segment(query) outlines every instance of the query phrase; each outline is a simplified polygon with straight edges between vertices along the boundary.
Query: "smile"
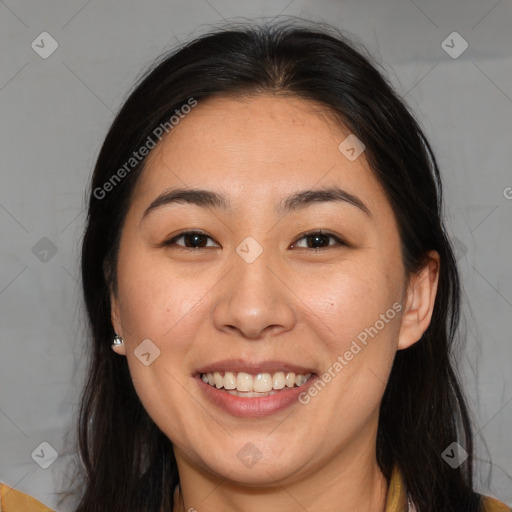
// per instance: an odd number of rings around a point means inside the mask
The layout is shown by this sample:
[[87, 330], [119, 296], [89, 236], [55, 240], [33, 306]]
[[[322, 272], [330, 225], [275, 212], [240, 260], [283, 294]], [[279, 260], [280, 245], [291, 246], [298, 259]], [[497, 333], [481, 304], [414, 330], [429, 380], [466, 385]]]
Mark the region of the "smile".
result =
[[272, 373], [259, 373], [254, 375], [246, 372], [227, 372], [214, 371], [216, 372], [201, 373], [200, 375], [203, 382], [214, 388], [221, 389], [234, 396], [247, 397], [247, 398], [269, 396], [279, 392], [286, 388], [292, 388], [301, 386], [307, 382], [312, 377], [311, 373], [303, 374], [292, 372], [279, 371]]

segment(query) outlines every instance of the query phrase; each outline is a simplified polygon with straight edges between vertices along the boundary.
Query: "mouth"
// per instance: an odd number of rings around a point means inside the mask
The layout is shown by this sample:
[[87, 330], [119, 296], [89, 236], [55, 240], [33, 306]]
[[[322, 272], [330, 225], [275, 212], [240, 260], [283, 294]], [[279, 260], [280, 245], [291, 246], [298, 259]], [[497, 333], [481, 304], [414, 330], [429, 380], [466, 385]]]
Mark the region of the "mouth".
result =
[[301, 366], [291, 365], [282, 361], [270, 361], [254, 364], [241, 360], [227, 360], [209, 365], [199, 369], [193, 374], [203, 396], [209, 404], [232, 416], [243, 418], [260, 418], [278, 413], [298, 403], [299, 395], [307, 389], [318, 378], [318, 374], [311, 368]]
[[270, 396], [279, 393], [281, 390], [300, 387], [307, 383], [312, 378], [313, 373], [300, 373], [280, 371], [272, 373], [261, 373], [253, 374], [245, 372], [215, 371], [214, 372], [200, 373], [200, 378], [206, 384], [217, 389], [222, 390], [233, 396], [251, 398]]

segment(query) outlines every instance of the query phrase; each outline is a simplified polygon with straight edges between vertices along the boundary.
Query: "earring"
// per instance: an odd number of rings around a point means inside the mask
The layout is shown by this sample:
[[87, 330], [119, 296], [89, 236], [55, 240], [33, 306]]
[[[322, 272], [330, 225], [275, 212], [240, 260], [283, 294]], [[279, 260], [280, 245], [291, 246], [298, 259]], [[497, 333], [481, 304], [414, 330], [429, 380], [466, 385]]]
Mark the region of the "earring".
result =
[[121, 337], [117, 334], [115, 334], [112, 344], [113, 347], [116, 346], [122, 345], [124, 342], [123, 338]]

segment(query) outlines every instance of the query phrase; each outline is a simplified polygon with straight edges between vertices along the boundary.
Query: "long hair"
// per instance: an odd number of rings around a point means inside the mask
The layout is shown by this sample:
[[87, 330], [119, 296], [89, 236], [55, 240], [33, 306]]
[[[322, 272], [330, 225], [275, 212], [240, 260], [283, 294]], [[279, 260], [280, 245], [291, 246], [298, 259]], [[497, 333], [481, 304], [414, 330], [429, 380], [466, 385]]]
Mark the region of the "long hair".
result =
[[[147, 156], [134, 163], [132, 154], [155, 137], [155, 130], [192, 99], [198, 102], [216, 95], [249, 96], [260, 93], [292, 96], [323, 104], [364, 143], [366, 156], [393, 209], [399, 227], [404, 267], [409, 272], [420, 270], [430, 249], [439, 252], [441, 262], [438, 289], [431, 323], [419, 342], [397, 353], [381, 405], [377, 441], [377, 463], [388, 480], [395, 465], [399, 467], [418, 512], [480, 511], [480, 497], [473, 489], [473, 444], [470, 420], [452, 360], [453, 343], [459, 319], [460, 292], [459, 277], [453, 253], [442, 219], [442, 188], [438, 166], [429, 143], [406, 104], [401, 100], [365, 48], [329, 25], [291, 22], [237, 25], [213, 31], [163, 56], [141, 77], [113, 121], [97, 159], [90, 189], [87, 224], [82, 244], [82, 282], [92, 341], [88, 378], [81, 402], [78, 432], [83, 480], [83, 496], [76, 512], [146, 512], [172, 509], [172, 495], [179, 478], [171, 443], [149, 417], [134, 390], [125, 358], [115, 355], [110, 347], [113, 336], [109, 292], [116, 289], [116, 264], [121, 230], [137, 180], [141, 176]], [[459, 442], [468, 454], [466, 461], [454, 469], [443, 460], [442, 453], [453, 442]]]

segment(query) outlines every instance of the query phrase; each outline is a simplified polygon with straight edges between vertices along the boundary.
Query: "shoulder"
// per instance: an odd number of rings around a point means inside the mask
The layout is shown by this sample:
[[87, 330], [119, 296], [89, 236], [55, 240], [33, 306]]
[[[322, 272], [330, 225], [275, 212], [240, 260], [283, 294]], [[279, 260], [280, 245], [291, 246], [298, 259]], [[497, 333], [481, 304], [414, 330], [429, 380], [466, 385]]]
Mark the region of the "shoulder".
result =
[[482, 496], [483, 511], [488, 512], [512, 512], [512, 508], [499, 501], [496, 499], [489, 496]]
[[26, 494], [12, 488], [4, 484], [0, 483], [0, 512], [54, 512], [53, 510], [47, 507], [32, 497]]

